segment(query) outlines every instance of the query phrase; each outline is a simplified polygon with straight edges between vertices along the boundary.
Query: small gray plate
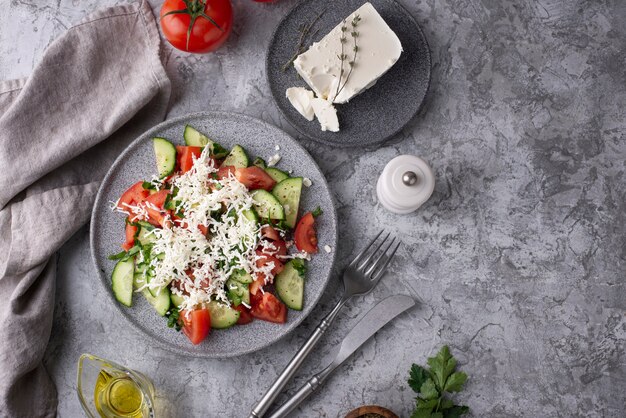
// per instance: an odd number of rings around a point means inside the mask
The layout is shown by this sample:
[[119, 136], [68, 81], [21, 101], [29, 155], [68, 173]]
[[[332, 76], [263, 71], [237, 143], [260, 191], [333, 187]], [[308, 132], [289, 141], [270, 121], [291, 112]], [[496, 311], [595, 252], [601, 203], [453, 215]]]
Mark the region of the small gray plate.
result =
[[309, 138], [332, 146], [345, 147], [371, 145], [383, 142], [397, 134], [419, 112], [429, 88], [431, 71], [431, 60], [428, 44], [419, 26], [407, 10], [394, 0], [369, 0], [398, 37], [404, 50], [397, 63], [369, 89], [352, 99], [349, 103], [336, 105], [340, 126], [340, 132], [322, 132], [318, 120], [308, 121], [293, 108], [285, 96], [286, 88], [297, 86], [308, 87], [291, 65], [284, 73], [281, 69], [296, 50], [300, 35], [299, 26], [310, 23], [325, 8], [324, 14], [314, 27], [318, 32], [313, 40], [317, 42], [345, 18], [365, 3], [365, 0], [305, 0], [299, 4], [282, 20], [274, 34], [269, 46], [266, 62], [266, 71], [271, 92], [282, 114], [300, 133]]
[[[329, 280], [337, 246], [337, 232], [336, 213], [326, 180], [318, 167], [307, 151], [283, 131], [262, 121], [238, 114], [217, 112], [207, 112], [194, 114], [170, 120], [158, 125], [139, 137], [119, 156], [105, 177], [98, 193], [92, 215], [90, 235], [92, 256], [101, 283], [106, 290], [111, 302], [131, 323], [160, 346], [180, 354], [213, 358], [237, 356], [255, 351], [274, 343], [294, 329], [309, 314], [320, 298]], [[168, 138], [176, 144], [183, 144], [183, 129], [186, 124], [190, 124], [225, 147], [241, 144], [251, 156], [266, 158], [278, 153], [282, 158], [277, 167], [286, 170], [293, 169], [294, 174], [308, 177], [312, 182], [312, 187], [304, 188], [301, 203], [301, 214], [320, 206], [325, 212], [316, 221], [320, 250], [308, 264], [305, 291], [305, 303], [303, 311], [289, 310], [287, 324], [275, 324], [259, 320], [244, 326], [237, 326], [224, 330], [213, 330], [204, 342], [195, 346], [181, 333], [167, 327], [165, 319], [159, 316], [140, 294], [134, 294], [132, 308], [123, 307], [114, 299], [111, 289], [111, 275], [115, 262], [107, 259], [109, 255], [119, 252], [124, 238], [124, 215], [111, 211], [109, 202], [116, 201], [127, 188], [138, 180], [151, 178], [156, 172], [153, 147], [151, 138], [158, 136]], [[327, 254], [322, 248], [328, 244], [333, 250]], [[274, 150], [276, 145], [280, 147], [279, 151]]]

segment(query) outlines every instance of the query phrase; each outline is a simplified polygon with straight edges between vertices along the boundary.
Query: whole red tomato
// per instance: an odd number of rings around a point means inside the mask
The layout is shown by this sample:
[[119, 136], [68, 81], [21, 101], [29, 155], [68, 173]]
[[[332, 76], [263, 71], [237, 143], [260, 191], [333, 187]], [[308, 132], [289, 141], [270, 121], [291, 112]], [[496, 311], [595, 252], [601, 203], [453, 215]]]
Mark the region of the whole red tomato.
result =
[[205, 53], [213, 51], [220, 47], [227, 40], [232, 28], [232, 9], [230, 0], [165, 0], [160, 12], [161, 25], [165, 38], [176, 48], [187, 52], [200, 53]]

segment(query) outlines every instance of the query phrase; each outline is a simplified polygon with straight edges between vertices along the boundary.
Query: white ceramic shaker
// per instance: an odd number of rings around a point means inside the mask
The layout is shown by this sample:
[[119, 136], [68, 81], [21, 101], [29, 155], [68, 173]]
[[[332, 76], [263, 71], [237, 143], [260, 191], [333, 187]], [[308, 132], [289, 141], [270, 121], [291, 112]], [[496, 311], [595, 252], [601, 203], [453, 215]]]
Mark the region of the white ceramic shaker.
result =
[[381, 204], [390, 211], [399, 214], [407, 214], [416, 210], [426, 202], [432, 194], [435, 184], [435, 178], [434, 173], [430, 166], [422, 158], [411, 155], [402, 155], [392, 159], [385, 167], [378, 180], [377, 185], [377, 192], [378, 198]]

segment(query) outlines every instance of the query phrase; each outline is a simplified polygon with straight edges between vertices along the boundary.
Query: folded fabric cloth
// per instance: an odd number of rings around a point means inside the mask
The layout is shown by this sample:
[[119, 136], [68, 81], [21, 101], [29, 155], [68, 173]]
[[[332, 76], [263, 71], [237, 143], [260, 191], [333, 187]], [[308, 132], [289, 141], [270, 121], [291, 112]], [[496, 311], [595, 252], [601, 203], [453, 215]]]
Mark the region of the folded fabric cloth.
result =
[[0, 83], [0, 278], [0, 384], [0, 415], [14, 417], [56, 416], [56, 388], [41, 363], [52, 328], [56, 266], [54, 254], [63, 243], [88, 220], [100, 181], [115, 158], [133, 138], [165, 118], [170, 95], [170, 82], [160, 61], [160, 38], [155, 20], [147, 1], [133, 5], [114, 7], [95, 13], [69, 30], [47, 48], [42, 59], [28, 79]]

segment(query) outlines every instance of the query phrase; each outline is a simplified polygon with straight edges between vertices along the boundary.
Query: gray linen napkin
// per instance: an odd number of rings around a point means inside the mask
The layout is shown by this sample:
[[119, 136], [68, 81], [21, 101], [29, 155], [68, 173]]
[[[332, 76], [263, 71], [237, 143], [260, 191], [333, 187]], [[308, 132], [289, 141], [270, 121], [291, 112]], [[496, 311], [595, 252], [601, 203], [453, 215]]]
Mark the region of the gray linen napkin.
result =
[[165, 118], [170, 95], [170, 84], [159, 57], [160, 40], [155, 19], [146, 1], [132, 5], [114, 7], [93, 14], [52, 43], [28, 79], [0, 83], [0, 301], [0, 415], [14, 417], [55, 416], [57, 401], [55, 387], [41, 363], [52, 327], [56, 265], [54, 253], [77, 229], [87, 222], [100, 181], [117, 155], [133, 138]]

